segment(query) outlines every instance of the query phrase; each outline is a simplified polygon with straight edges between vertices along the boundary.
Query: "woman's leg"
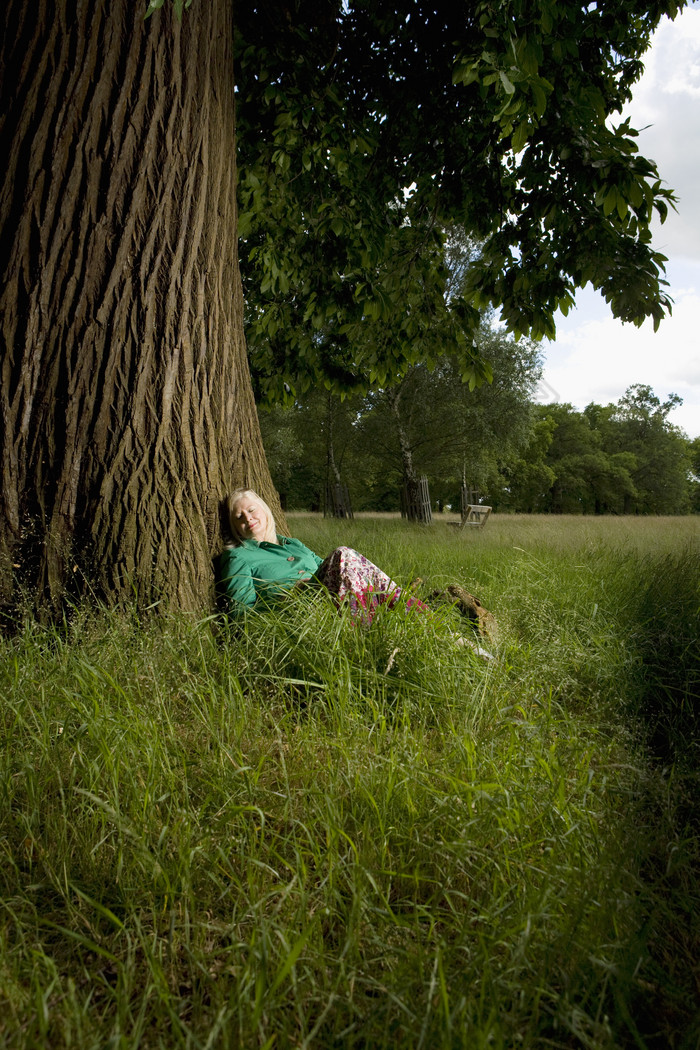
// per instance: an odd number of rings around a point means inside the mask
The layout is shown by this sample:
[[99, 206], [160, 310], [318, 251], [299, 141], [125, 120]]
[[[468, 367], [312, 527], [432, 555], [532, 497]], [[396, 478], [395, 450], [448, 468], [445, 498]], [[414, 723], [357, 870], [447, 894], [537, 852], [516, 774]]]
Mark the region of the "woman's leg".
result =
[[[388, 601], [389, 607], [393, 607], [401, 597], [402, 589], [373, 563], [353, 549], [341, 546], [330, 553], [315, 573], [316, 577], [340, 602], [347, 598], [353, 615], [367, 624], [372, 622], [374, 612], [380, 603]], [[405, 606], [427, 614], [430, 619], [437, 620], [437, 615], [415, 596], [409, 596], [405, 602]], [[453, 636], [457, 645], [470, 648], [480, 657], [491, 660], [492, 655], [472, 641], [461, 637]]]
[[[326, 558], [315, 574], [328, 590], [337, 597], [339, 602], [347, 598], [354, 615], [360, 614], [367, 623], [371, 622], [374, 610], [381, 603], [387, 601], [390, 607], [394, 606], [401, 596], [401, 589], [390, 577], [357, 551], [346, 547], [338, 547]], [[406, 602], [406, 607], [427, 608], [417, 599], [411, 596]]]

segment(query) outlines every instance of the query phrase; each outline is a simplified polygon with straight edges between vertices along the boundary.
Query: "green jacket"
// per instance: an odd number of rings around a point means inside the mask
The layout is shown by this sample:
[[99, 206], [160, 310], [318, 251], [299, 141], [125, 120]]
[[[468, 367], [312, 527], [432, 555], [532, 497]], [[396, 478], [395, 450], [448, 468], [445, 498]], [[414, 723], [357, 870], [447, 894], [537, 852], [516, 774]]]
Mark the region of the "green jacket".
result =
[[217, 593], [235, 616], [260, 601], [266, 603], [278, 598], [300, 581], [310, 579], [322, 562], [321, 558], [304, 545], [297, 539], [278, 536], [278, 543], [244, 540], [238, 546], [226, 549], [218, 556], [216, 569]]

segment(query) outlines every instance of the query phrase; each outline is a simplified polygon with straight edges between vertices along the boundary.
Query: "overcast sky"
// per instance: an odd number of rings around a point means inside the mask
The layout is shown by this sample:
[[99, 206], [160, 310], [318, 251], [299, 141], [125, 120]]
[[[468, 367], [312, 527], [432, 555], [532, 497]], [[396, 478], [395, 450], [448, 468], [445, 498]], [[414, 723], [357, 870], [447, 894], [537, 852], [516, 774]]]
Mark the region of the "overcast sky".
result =
[[663, 21], [645, 58], [645, 74], [638, 84], [630, 111], [632, 126], [641, 130], [638, 142], [640, 153], [656, 161], [662, 181], [676, 192], [678, 213], [671, 213], [665, 224], [655, 227], [654, 246], [668, 257], [667, 274], [674, 303], [672, 316], [663, 321], [656, 334], [650, 321], [640, 328], [615, 321], [601, 296], [587, 288], [577, 294], [576, 307], [567, 318], [558, 317], [556, 341], [541, 344], [546, 365], [539, 400], [569, 402], [580, 409], [592, 401], [605, 405], [618, 400], [632, 383], [647, 383], [663, 401], [674, 391], [685, 403], [668, 417], [691, 437], [700, 436], [700, 0], [696, 1], [673, 21]]

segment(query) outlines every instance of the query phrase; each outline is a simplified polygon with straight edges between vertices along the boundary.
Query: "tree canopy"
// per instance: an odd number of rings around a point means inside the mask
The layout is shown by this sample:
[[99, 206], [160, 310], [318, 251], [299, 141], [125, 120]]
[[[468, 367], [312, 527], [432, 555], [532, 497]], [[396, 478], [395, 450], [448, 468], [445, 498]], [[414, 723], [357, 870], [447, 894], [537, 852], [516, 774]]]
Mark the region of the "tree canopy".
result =
[[[370, 0], [251, 1], [236, 8], [240, 229], [242, 270], [249, 309], [248, 339], [267, 394], [281, 395], [285, 381], [302, 390], [323, 379], [336, 389], [357, 389], [403, 371], [423, 355], [437, 328], [459, 350], [464, 372], [477, 382], [484, 374], [470, 337], [484, 307], [497, 307], [511, 332], [553, 336], [555, 311], [571, 307], [575, 289], [589, 283], [601, 291], [616, 316], [639, 325], [649, 315], [657, 326], [670, 305], [663, 274], [664, 257], [651, 246], [649, 227], [654, 213], [663, 220], [674, 197], [661, 183], [655, 164], [638, 154], [635, 129], [619, 117], [643, 68], [642, 57], [662, 16], [675, 17], [683, 4], [643, 0], [602, 0], [596, 3], [512, 0], [503, 3], [405, 0], [386, 6]], [[443, 228], [452, 222], [464, 226], [482, 245], [459, 296], [447, 297]], [[381, 338], [367, 339], [371, 327], [381, 326]]]
[[670, 411], [682, 400], [673, 393], [663, 404], [648, 385], [635, 384], [615, 403], [603, 406], [592, 402], [581, 413], [569, 404], [537, 405], [535, 413], [536, 423], [528, 448], [510, 470], [506, 486], [492, 498], [498, 507], [517, 510], [562, 513], [684, 514], [692, 509], [696, 490], [692, 475], [692, 443], [668, 418]]

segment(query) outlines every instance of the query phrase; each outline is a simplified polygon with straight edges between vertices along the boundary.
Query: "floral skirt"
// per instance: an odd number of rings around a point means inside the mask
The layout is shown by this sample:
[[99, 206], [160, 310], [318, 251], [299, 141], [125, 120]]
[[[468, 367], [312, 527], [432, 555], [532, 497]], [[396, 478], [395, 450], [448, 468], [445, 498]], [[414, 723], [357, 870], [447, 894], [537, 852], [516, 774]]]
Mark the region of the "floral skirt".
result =
[[[372, 622], [374, 613], [379, 604], [386, 602], [391, 609], [399, 602], [403, 590], [381, 570], [360, 553], [348, 547], [340, 547], [332, 551], [317, 570], [314, 576], [337, 598], [338, 604], [347, 598], [352, 614], [368, 624]], [[427, 611], [427, 607], [416, 597], [408, 597], [405, 602], [405, 608], [414, 608]]]

